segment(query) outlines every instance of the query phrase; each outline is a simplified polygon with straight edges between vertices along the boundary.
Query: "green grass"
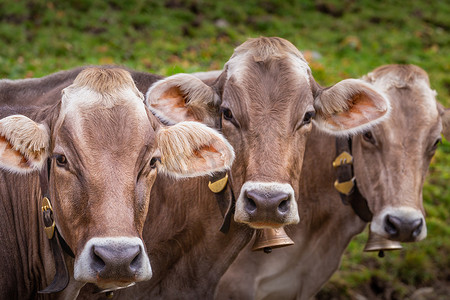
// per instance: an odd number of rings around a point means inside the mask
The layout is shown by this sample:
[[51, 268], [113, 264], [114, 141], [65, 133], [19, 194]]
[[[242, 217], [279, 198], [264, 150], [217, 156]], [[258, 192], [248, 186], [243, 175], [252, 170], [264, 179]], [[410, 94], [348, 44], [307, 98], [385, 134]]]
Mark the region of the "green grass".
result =
[[[167, 0], [163, 1], [121, 0], [96, 1], [88, 0], [50, 1], [36, 0], [0, 0], [0, 78], [40, 77], [60, 70], [88, 64], [120, 64], [139, 70], [169, 75], [181, 72], [190, 72], [220, 69], [232, 54], [234, 48], [250, 37], [267, 36], [279, 36], [289, 40], [303, 51], [310, 64], [316, 79], [324, 86], [349, 77], [358, 77], [383, 64], [398, 63], [416, 64], [427, 71], [441, 103], [450, 106], [450, 5], [449, 1], [352, 0], [280, 1], [276, 0], [246, 1]], [[450, 275], [450, 191], [447, 187], [450, 177], [450, 143], [444, 141], [434, 158], [424, 190], [425, 207], [427, 211], [428, 237], [422, 242], [405, 246], [405, 250], [388, 254], [384, 259], [378, 259], [375, 254], [362, 253], [366, 236], [361, 234], [352, 242], [345, 255], [341, 268], [323, 290], [322, 295], [336, 291], [345, 299], [363, 293], [367, 287], [387, 286], [390, 292], [381, 298], [403, 299], [410, 296], [414, 289], [434, 285], [438, 282], [448, 282]]]

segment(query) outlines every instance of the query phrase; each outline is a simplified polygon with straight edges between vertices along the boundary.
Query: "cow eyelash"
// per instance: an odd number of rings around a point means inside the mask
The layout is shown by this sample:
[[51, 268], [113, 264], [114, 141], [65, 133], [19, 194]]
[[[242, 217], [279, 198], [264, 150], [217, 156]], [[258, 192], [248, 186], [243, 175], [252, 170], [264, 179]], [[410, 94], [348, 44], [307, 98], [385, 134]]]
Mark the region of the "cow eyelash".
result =
[[364, 140], [372, 144], [375, 144], [375, 140], [371, 131], [368, 131], [366, 132], [362, 135]]
[[233, 119], [233, 115], [230, 109], [226, 108], [221, 108], [221, 112], [225, 120], [231, 121]]
[[161, 158], [157, 157], [153, 157], [150, 161], [150, 167], [151, 169], [155, 169], [157, 166], [158, 161], [160, 164], [161, 162]]
[[303, 118], [302, 125], [310, 124], [312, 120], [315, 116], [315, 111], [310, 111], [306, 112]]
[[433, 152], [434, 151], [438, 148], [439, 144], [443, 143], [442, 142], [442, 138], [439, 137], [435, 142], [432, 147]]

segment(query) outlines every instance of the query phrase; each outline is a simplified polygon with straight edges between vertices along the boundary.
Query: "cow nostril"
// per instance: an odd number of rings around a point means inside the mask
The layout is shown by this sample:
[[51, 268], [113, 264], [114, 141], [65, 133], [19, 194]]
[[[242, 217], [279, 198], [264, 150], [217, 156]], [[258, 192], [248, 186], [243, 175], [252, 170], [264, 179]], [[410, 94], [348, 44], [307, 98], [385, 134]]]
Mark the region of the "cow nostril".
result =
[[285, 213], [289, 211], [289, 202], [288, 200], [284, 200], [282, 201], [281, 201], [278, 207], [278, 211], [282, 213]]
[[257, 207], [256, 204], [253, 199], [247, 197], [246, 206], [246, 210], [251, 212], [255, 211]]
[[92, 268], [98, 272], [104, 269], [106, 265], [106, 264], [102, 258], [99, 256], [94, 247], [93, 251], [92, 264]]
[[385, 230], [389, 235], [394, 236], [398, 234], [399, 233], [398, 218], [388, 215], [387, 214], [385, 221]]
[[138, 270], [140, 268], [141, 264], [140, 262], [141, 252], [140, 247], [139, 250], [136, 254], [136, 255], [133, 259], [130, 264], [130, 269], [134, 272]]
[[417, 238], [420, 234], [422, 230], [423, 224], [423, 220], [421, 219], [417, 220], [413, 223], [413, 229], [412, 236], [413, 238]]

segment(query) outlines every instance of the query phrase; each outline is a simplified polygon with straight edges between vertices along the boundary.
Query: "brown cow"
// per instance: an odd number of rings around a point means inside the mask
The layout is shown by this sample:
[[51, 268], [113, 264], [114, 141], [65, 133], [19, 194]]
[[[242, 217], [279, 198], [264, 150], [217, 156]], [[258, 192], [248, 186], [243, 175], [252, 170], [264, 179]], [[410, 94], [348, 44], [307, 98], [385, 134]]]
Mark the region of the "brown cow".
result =
[[[277, 38], [260, 38], [250, 40], [238, 47], [216, 82], [210, 83], [207, 77], [201, 77], [208, 85], [192, 75], [178, 74], [155, 83], [145, 95], [152, 111], [159, 116], [163, 113], [165, 122], [174, 123], [186, 119], [202, 121], [212, 126], [222, 127], [222, 132], [236, 149], [236, 158], [230, 173], [232, 179], [231, 188], [237, 199], [235, 219], [239, 223], [233, 223], [229, 233], [225, 235], [218, 231], [222, 220], [215, 196], [208, 188], [206, 178], [179, 182], [175, 191], [169, 179], [161, 177], [155, 182], [153, 198], [159, 199], [150, 203], [149, 214], [143, 235], [154, 265], [154, 276], [150, 281], [116, 292], [117, 298], [160, 299], [211, 299], [220, 277], [242, 248], [251, 238], [252, 230], [239, 224], [244, 223], [256, 228], [294, 223], [298, 221], [296, 199], [304, 146], [312, 126], [310, 122], [314, 115], [319, 127], [330, 132], [343, 134], [360, 130], [373, 124], [371, 120], [385, 115], [389, 105], [384, 98], [366, 83], [358, 80], [346, 80], [326, 89], [320, 88], [314, 80], [308, 67], [300, 52], [290, 42]], [[187, 197], [200, 204], [195, 211], [184, 205]], [[224, 214], [231, 201], [227, 189], [226, 203], [219, 203]], [[87, 290], [84, 296], [90, 298]], [[172, 203], [182, 203], [174, 207]]]
[[[82, 286], [88, 282], [94, 283], [101, 288], [118, 288], [151, 278], [152, 272], [149, 258], [142, 240], [142, 232], [148, 209], [150, 191], [158, 170], [176, 177], [188, 177], [207, 174], [227, 169], [235, 156], [231, 147], [218, 133], [204, 125], [194, 122], [184, 122], [168, 128], [163, 127], [144, 105], [143, 95], [136, 87], [129, 73], [121, 69], [88, 68], [80, 73], [69, 87], [63, 89], [62, 98], [53, 105], [27, 110], [29, 117], [18, 114], [6, 116], [11, 109], [1, 110], [0, 129], [0, 199], [3, 207], [0, 213], [0, 259], [1, 263], [0, 282], [0, 299], [28, 299], [37, 298], [37, 292], [49, 284], [55, 272], [52, 250], [44, 231], [41, 208], [42, 194], [47, 192], [43, 179], [39, 180], [39, 171], [45, 173], [43, 178], [49, 178], [49, 194], [57, 231], [53, 232], [51, 224], [45, 231], [51, 237], [55, 235], [62, 237], [74, 258], [66, 255], [65, 260], [69, 268], [70, 284], [59, 296], [66, 298], [75, 298]], [[49, 210], [51, 206], [42, 204], [42, 210]], [[44, 171], [49, 163], [51, 167], [49, 172]]]
[[[234, 220], [246, 224], [253, 228], [278, 227], [299, 222], [296, 199], [305, 141], [312, 127], [313, 118], [318, 127], [331, 133], [341, 135], [363, 130], [388, 112], [388, 102], [378, 93], [363, 81], [351, 79], [345, 80], [329, 88], [321, 88], [314, 80], [308, 66], [301, 53], [288, 41], [278, 38], [259, 38], [249, 40], [237, 48], [216, 82], [209, 86], [192, 75], [182, 74], [174, 75], [155, 84], [147, 93], [147, 101], [155, 115], [164, 114], [164, 120], [169, 123], [175, 123], [184, 119], [200, 121], [211, 126], [221, 125], [224, 134], [237, 151], [236, 162], [233, 166], [233, 192], [237, 196]], [[218, 119], [222, 114], [223, 120]]]
[[[418, 67], [410, 65], [387, 65], [376, 69], [363, 78], [374, 87], [387, 95], [391, 102], [392, 112], [389, 118], [369, 131], [352, 139], [352, 149], [354, 161], [354, 175], [361, 194], [366, 198], [373, 217], [370, 227], [371, 231], [392, 240], [411, 242], [422, 240], [426, 237], [426, 229], [422, 199], [422, 188], [429, 164], [439, 142], [442, 125], [449, 121], [450, 117], [435, 99], [435, 92], [431, 90], [426, 72]], [[337, 174], [331, 164], [336, 157], [335, 138], [314, 129], [307, 144], [301, 180], [300, 211], [302, 222], [288, 230], [296, 245], [276, 250], [270, 255], [252, 252], [249, 247], [242, 251], [234, 263], [225, 274], [216, 290], [216, 299], [310, 299], [338, 268], [342, 254], [353, 236], [361, 232], [367, 224], [358, 217], [350, 206], [343, 205], [339, 195], [333, 186]]]
[[[234, 180], [231, 187], [236, 195], [242, 194], [240, 203], [247, 201], [249, 207], [240, 210], [241, 216], [236, 219], [254, 227], [277, 226], [298, 221], [296, 204], [294, 196], [297, 192], [304, 147], [314, 113], [320, 127], [328, 131], [340, 134], [362, 130], [373, 125], [375, 120], [386, 115], [388, 108], [388, 102], [370, 86], [359, 80], [345, 80], [332, 87], [324, 89], [318, 86], [300, 52], [287, 41], [277, 38], [262, 38], [249, 41], [238, 47], [217, 82], [206, 84], [194, 76], [185, 74], [174, 75], [153, 85], [147, 93], [147, 100], [156, 114], [167, 123], [175, 123], [186, 119], [202, 121], [211, 126], [217, 126], [237, 148], [238, 162], [230, 173]], [[222, 215], [230, 205], [231, 199], [229, 188], [219, 203], [218, 210], [216, 197], [208, 188], [208, 178], [176, 182], [166, 177], [158, 177], [152, 191], [148, 217], [143, 234], [153, 267], [153, 277], [151, 281], [117, 292], [118, 297], [133, 297], [178, 298], [181, 290], [185, 298], [211, 298], [217, 283], [223, 273], [251, 237], [253, 231], [249, 227], [232, 222], [230, 232], [225, 235], [217, 230], [222, 222]], [[248, 189], [241, 194], [241, 187], [246, 181]], [[251, 209], [252, 201], [263, 207]], [[91, 298], [89, 291], [81, 292], [87, 298]], [[195, 202], [196, 209], [191, 209]]]

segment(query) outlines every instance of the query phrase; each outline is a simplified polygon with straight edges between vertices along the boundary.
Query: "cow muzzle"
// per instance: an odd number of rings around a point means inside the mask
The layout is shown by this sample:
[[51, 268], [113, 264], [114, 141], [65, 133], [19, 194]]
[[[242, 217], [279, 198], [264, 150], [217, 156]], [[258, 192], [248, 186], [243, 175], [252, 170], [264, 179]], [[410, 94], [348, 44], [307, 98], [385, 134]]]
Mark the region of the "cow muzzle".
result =
[[384, 237], [390, 240], [402, 242], [414, 242], [419, 241], [425, 238], [427, 234], [425, 219], [421, 211], [408, 207], [388, 207], [382, 211], [378, 216], [374, 216], [370, 229], [375, 233]]
[[151, 279], [152, 273], [150, 263], [141, 239], [137, 238], [121, 237], [112, 237], [110, 238], [92, 238], [86, 244], [81, 254], [76, 258], [74, 268], [74, 278], [78, 281], [95, 283], [102, 288], [110, 288], [127, 286], [132, 283]]
[[299, 216], [293, 188], [290, 184], [285, 184], [273, 182], [259, 182], [247, 181], [242, 187], [239, 197], [236, 202], [235, 221], [247, 224], [253, 228], [261, 229], [262, 228], [276, 228], [290, 224], [297, 224], [299, 221]]

